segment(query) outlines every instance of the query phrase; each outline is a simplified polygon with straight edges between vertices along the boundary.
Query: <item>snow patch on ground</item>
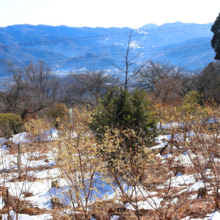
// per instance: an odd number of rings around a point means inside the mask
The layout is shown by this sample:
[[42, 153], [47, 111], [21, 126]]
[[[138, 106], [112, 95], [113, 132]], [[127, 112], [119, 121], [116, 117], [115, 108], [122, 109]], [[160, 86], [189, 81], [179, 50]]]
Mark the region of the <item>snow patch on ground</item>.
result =
[[3, 200], [2, 201], [2, 196], [0, 196], [0, 209], [2, 209], [3, 208], [5, 204]]
[[[46, 220], [53, 219], [51, 215], [49, 214], [43, 214], [39, 215], [31, 216], [24, 214], [19, 214], [18, 219], [21, 220]], [[14, 212], [12, 211], [10, 211], [11, 220], [16, 220], [16, 217]], [[8, 214], [3, 214], [5, 215], [2, 215], [4, 220], [7, 219], [8, 219]]]
[[[159, 208], [160, 206], [161, 201], [163, 201], [163, 199], [157, 197], [154, 197], [146, 199], [146, 201], [142, 202], [144, 201], [139, 201], [138, 204], [139, 209], [146, 209], [144, 210]], [[128, 209], [135, 211], [135, 208], [129, 203], [128, 203], [124, 206]], [[136, 203], [134, 203], [134, 206], [136, 206]]]

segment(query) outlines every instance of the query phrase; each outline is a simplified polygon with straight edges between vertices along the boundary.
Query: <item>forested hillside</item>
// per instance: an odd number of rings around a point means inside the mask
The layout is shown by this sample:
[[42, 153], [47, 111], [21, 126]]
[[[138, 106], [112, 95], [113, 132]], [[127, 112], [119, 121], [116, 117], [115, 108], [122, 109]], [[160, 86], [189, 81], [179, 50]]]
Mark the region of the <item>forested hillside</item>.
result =
[[[170, 60], [173, 64], [184, 65], [192, 69], [202, 67], [213, 60], [213, 51], [211, 48], [210, 42], [213, 34], [210, 30], [212, 24], [186, 24], [179, 22], [159, 26], [151, 24], [142, 27], [138, 29], [124, 28], [90, 28], [86, 27], [78, 28], [63, 26], [56, 27], [44, 25], [32, 26], [34, 25], [17, 25], [0, 28], [0, 60], [10, 60], [14, 62], [19, 66], [23, 66], [31, 61], [45, 60], [54, 71], [59, 69], [72, 70], [76, 70], [84, 68], [89, 69], [113, 69], [112, 63], [117, 62], [118, 65], [122, 65], [122, 61], [127, 45], [128, 37], [131, 30], [132, 34], [131, 42], [133, 42], [134, 49], [132, 51], [131, 55], [140, 54], [135, 61], [138, 62], [144, 62], [148, 59], [155, 59]], [[3, 71], [0, 76], [4, 76]]]

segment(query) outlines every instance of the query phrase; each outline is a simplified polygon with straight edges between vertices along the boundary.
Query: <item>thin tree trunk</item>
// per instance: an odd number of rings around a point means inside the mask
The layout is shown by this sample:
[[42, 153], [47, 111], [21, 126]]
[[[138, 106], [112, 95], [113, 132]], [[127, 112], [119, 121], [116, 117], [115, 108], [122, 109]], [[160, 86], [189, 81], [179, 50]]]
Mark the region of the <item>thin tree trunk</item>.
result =
[[137, 214], [138, 220], [140, 220], [139, 210], [138, 206], [137, 195], [137, 190], [135, 185], [135, 190], [136, 202]]
[[18, 173], [18, 177], [20, 180], [21, 176], [21, 157], [20, 144], [18, 144], [18, 154], [17, 159]]
[[8, 214], [8, 220], [10, 220], [10, 216], [9, 203], [9, 196], [8, 189], [6, 189], [7, 202]]
[[184, 141], [186, 141], [187, 135], [187, 127], [188, 126], [184, 125]]

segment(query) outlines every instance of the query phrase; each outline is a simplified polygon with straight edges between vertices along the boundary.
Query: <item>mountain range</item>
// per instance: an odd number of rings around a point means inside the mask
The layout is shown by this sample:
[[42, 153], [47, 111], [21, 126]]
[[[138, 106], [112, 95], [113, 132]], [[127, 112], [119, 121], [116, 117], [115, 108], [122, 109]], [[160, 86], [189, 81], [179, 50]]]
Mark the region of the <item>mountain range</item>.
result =
[[[158, 61], [168, 61], [174, 64], [186, 66], [189, 69], [203, 68], [206, 65], [214, 60], [214, 51], [211, 47], [211, 41], [213, 34], [210, 30], [213, 23], [205, 24], [200, 24], [176, 22], [174, 23], [169, 23], [159, 26], [155, 24], [149, 24], [137, 29], [132, 29], [127, 27], [121, 28], [98, 28], [57, 26], [39, 25], [35, 26], [26, 24], [22, 25], [16, 25], [0, 28], [0, 60], [10, 60], [19, 66], [27, 65], [31, 61], [36, 62], [43, 59], [51, 68], [54, 72], [71, 71], [77, 71], [83, 69], [99, 69], [112, 70], [116, 67], [111, 64], [113, 63], [123, 68], [124, 64], [123, 61], [127, 46], [129, 35], [131, 31], [131, 45], [133, 48], [130, 54], [130, 58], [139, 55], [134, 61], [138, 64], [150, 59]], [[3, 70], [0, 76], [4, 76]]]

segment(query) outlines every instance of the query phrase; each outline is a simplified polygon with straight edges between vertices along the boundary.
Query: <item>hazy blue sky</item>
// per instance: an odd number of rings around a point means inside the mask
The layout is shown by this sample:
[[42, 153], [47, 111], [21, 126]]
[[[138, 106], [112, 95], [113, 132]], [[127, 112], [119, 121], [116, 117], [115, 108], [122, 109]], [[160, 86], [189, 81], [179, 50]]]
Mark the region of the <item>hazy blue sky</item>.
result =
[[75, 27], [89, 26], [90, 27], [122, 27], [129, 26], [127, 27], [137, 28], [149, 23], [161, 24], [171, 22], [180, 21], [188, 23], [205, 23], [214, 22], [220, 11], [220, 0], [0, 0], [0, 26], [2, 27], [15, 24], [30, 24], [65, 25]]

